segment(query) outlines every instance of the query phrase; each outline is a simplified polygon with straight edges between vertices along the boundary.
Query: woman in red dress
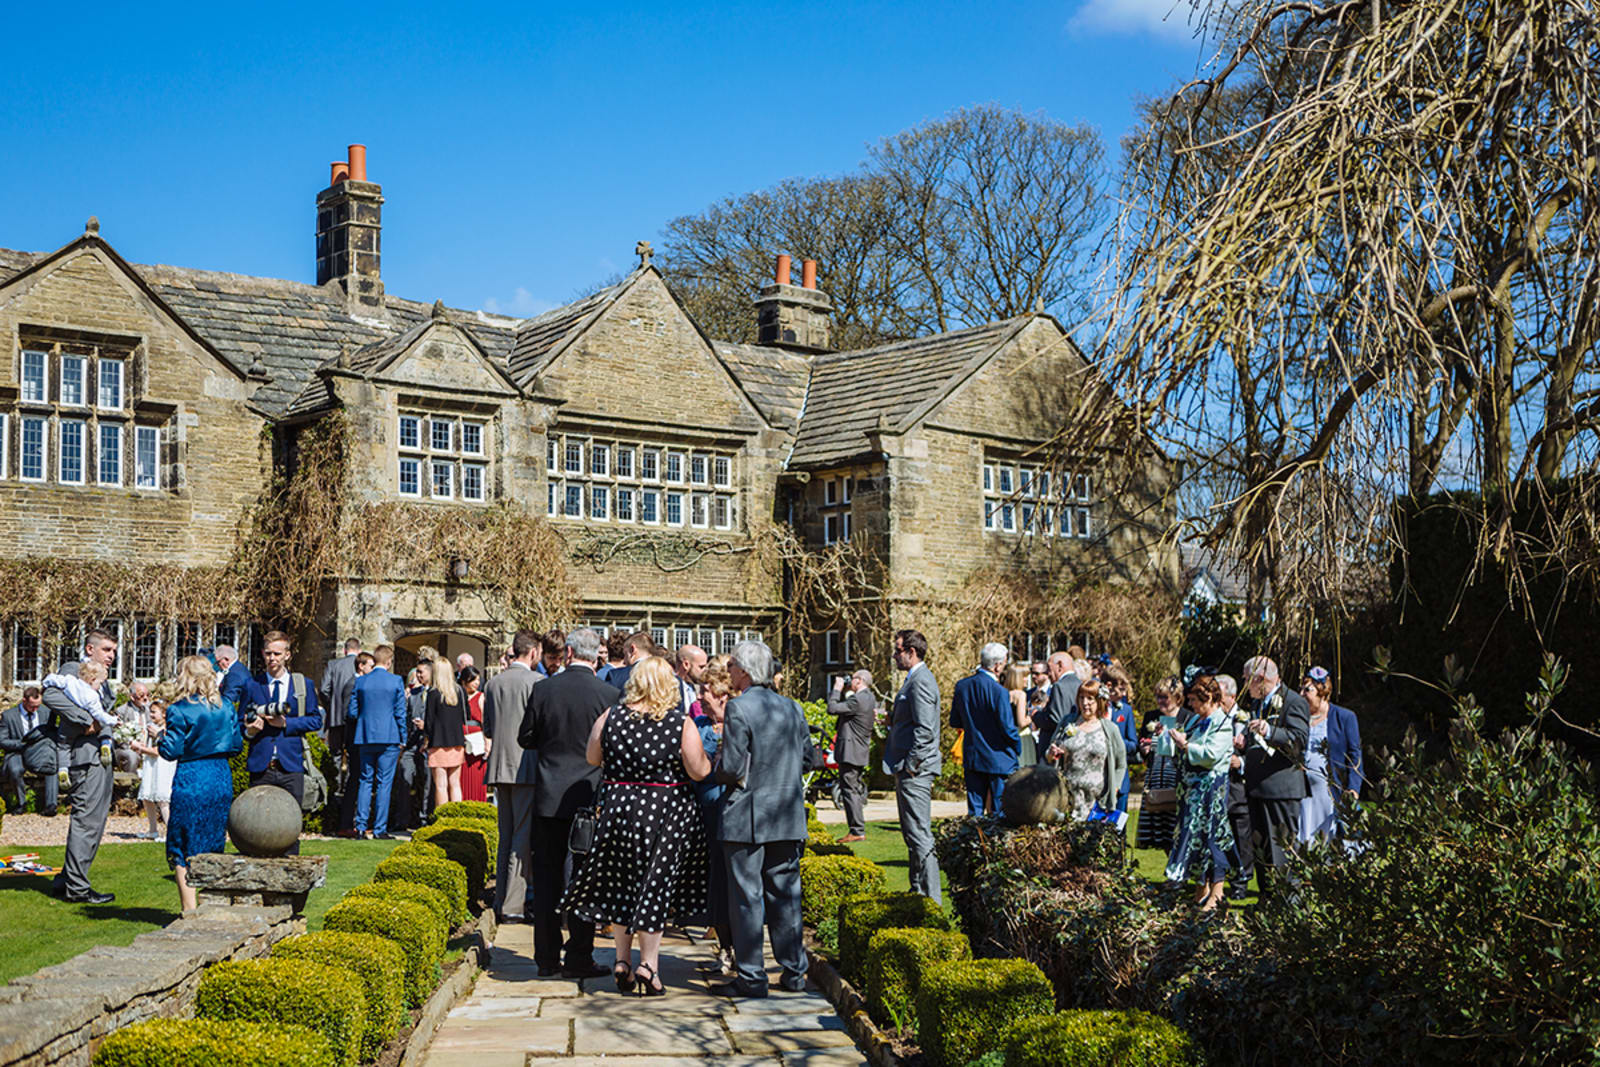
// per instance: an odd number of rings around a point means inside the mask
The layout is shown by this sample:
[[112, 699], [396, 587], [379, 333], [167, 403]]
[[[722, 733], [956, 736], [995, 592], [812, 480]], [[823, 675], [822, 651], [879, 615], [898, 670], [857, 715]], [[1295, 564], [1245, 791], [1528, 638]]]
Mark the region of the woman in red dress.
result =
[[468, 696], [467, 719], [464, 725], [466, 755], [461, 774], [462, 799], [466, 801], [488, 802], [488, 797], [485, 782], [488, 740], [482, 731], [483, 697], [481, 690], [482, 673], [475, 666], [467, 666], [458, 673], [458, 681]]

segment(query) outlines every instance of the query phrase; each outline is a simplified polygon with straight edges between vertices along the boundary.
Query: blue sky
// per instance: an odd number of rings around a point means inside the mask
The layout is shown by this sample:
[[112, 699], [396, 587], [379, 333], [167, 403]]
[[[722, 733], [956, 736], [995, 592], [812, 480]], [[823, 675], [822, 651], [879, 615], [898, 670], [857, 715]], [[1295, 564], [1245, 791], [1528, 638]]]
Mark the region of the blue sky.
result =
[[1193, 70], [1199, 50], [1183, 25], [1185, 0], [1126, 0], [1072, 0], [1066, 3], [657, 4], [450, 4], [75, 5], [70, 22], [48, 4], [12, 11], [1, 53], [10, 72], [0, 134], [12, 157], [0, 173], [0, 247], [51, 250], [76, 236], [90, 213], [100, 216], [103, 235], [129, 259], [313, 281], [313, 198], [350, 141], [368, 145], [370, 178], [385, 187], [383, 275], [390, 292], [415, 299], [533, 314], [631, 263], [634, 242], [726, 195], [760, 188], [789, 177], [838, 173], [858, 164], [868, 143], [964, 105], [992, 103], [1097, 126], [1112, 148], [1131, 121], [1134, 97], [1161, 93]]

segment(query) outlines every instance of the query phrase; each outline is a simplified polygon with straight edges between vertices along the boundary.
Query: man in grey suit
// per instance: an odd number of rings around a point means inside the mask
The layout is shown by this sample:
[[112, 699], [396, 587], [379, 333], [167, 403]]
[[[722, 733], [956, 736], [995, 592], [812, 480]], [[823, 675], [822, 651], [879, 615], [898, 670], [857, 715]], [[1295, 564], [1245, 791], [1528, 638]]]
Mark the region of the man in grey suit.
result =
[[939, 686], [925, 663], [927, 639], [916, 630], [901, 630], [894, 635], [895, 666], [907, 672], [892, 709], [884, 760], [885, 770], [895, 776], [898, 813], [902, 835], [907, 847], [910, 890], [941, 902], [940, 876], [931, 827], [931, 788], [942, 768], [940, 744], [941, 719]]
[[519, 742], [533, 687], [544, 678], [532, 669], [542, 653], [542, 636], [530, 630], [519, 630], [513, 638], [510, 664], [491, 679], [484, 689], [483, 732], [489, 743], [485, 782], [496, 790], [499, 836], [496, 870], [495, 908], [503, 921], [521, 922], [527, 913], [538, 753], [523, 748]]
[[723, 860], [728, 864], [730, 908], [736, 975], [717, 991], [740, 997], [765, 997], [768, 992], [762, 938], [764, 924], [782, 972], [780, 987], [787, 991], [804, 991], [808, 961], [803, 942], [799, 861], [806, 825], [802, 778], [802, 757], [809, 740], [808, 726], [799, 705], [773, 691], [773, 655], [761, 641], [746, 640], [736, 645], [727, 670], [738, 695], [728, 702], [716, 777], [729, 787], [721, 800], [719, 839]]
[[841, 786], [848, 832], [840, 841], [846, 843], [864, 840], [864, 805], [866, 794], [865, 770], [870, 758], [870, 745], [877, 705], [876, 698], [871, 689], [872, 679], [869, 671], [860, 668], [849, 677], [849, 694], [843, 692], [847, 680], [843, 677], [836, 678], [827, 705], [828, 712], [839, 720], [834, 749], [835, 758], [840, 767]]
[[25, 774], [30, 773], [40, 776], [41, 815], [55, 816], [58, 801], [57, 758], [57, 740], [50, 713], [42, 708], [42, 692], [38, 686], [30, 686], [24, 690], [21, 703], [0, 714], [0, 752], [4, 753], [4, 770], [0, 782], [11, 787], [12, 810], [20, 812], [26, 801]]
[[1243, 767], [1257, 882], [1261, 898], [1272, 893], [1300, 833], [1301, 800], [1308, 795], [1308, 780], [1302, 763], [1309, 740], [1310, 710], [1306, 699], [1282, 683], [1277, 663], [1263, 655], [1245, 661], [1247, 694], [1237, 702], [1251, 716], [1247, 723]]
[[324, 710], [324, 723], [326, 742], [333, 756], [342, 762], [346, 746], [345, 731], [345, 718], [350, 695], [356, 676], [356, 656], [361, 650], [361, 642], [355, 638], [349, 638], [343, 644], [343, 655], [330, 661], [326, 666], [318, 690], [319, 703]]
[[1036, 747], [1038, 764], [1047, 763], [1046, 755], [1058, 732], [1078, 720], [1077, 698], [1082, 679], [1076, 674], [1074, 660], [1069, 652], [1056, 651], [1047, 658], [1046, 665], [1051, 683], [1049, 697], [1043, 710], [1033, 718], [1038, 735]]
[[[55, 717], [61, 744], [67, 755], [71, 811], [63, 869], [53, 882], [52, 891], [69, 902], [110, 903], [115, 895], [94, 890], [87, 876], [103, 837], [112, 797], [113, 769], [100, 763], [100, 728], [88, 712], [69, 699], [63, 690], [51, 688], [44, 693], [44, 705]], [[104, 630], [94, 629], [86, 637], [82, 661], [99, 662], [111, 673], [116, 658], [117, 640]], [[101, 697], [104, 708], [111, 709], [115, 699], [108, 680], [101, 685]], [[77, 675], [80, 662], [62, 664], [61, 674]]]

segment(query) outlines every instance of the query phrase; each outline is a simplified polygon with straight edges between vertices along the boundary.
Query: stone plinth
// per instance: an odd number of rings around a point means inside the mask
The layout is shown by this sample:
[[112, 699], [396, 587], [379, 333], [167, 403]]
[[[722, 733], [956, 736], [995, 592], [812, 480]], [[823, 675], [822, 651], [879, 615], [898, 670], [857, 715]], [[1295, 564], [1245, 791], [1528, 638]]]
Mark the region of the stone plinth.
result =
[[265, 907], [288, 905], [295, 915], [302, 914], [309, 890], [324, 885], [328, 856], [253, 857], [219, 854], [202, 854], [190, 858], [187, 882], [197, 890], [199, 904]]

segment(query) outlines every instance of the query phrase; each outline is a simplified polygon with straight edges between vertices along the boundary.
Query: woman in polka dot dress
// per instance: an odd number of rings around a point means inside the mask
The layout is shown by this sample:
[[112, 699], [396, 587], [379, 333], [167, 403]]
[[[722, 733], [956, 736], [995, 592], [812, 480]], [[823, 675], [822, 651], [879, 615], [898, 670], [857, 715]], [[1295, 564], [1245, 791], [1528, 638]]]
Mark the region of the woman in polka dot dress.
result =
[[[641, 995], [659, 995], [663, 990], [659, 977], [659, 947], [666, 922], [705, 910], [707, 882], [707, 845], [691, 782], [705, 778], [711, 769], [696, 726], [681, 705], [677, 680], [664, 658], [654, 657], [639, 662], [630, 673], [620, 704], [599, 717], [588, 740], [587, 761], [604, 768], [599, 814], [593, 849], [568, 891], [560, 909], [586, 920], [611, 923], [617, 962], [612, 972], [620, 993], [637, 987]], [[638, 934], [640, 960], [637, 968], [631, 968], [633, 935]]]

